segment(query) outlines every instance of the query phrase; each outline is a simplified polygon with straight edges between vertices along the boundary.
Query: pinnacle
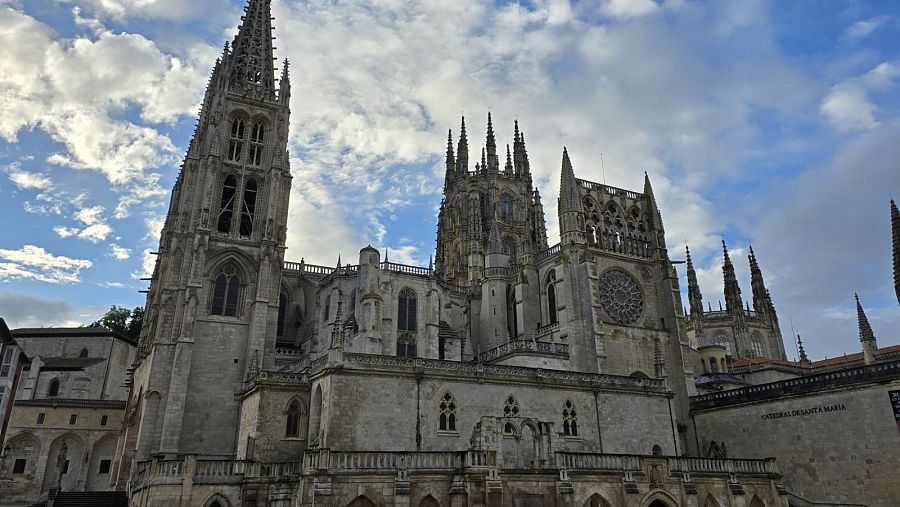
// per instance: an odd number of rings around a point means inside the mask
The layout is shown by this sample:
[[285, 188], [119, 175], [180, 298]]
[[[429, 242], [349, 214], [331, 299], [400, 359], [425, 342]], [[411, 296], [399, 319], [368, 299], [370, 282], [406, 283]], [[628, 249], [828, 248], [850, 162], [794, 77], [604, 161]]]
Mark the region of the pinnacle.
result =
[[858, 293], [855, 294], [858, 318], [859, 336], [861, 342], [870, 341], [875, 341], [876, 338], [869, 322], [866, 314], [860, 302]]

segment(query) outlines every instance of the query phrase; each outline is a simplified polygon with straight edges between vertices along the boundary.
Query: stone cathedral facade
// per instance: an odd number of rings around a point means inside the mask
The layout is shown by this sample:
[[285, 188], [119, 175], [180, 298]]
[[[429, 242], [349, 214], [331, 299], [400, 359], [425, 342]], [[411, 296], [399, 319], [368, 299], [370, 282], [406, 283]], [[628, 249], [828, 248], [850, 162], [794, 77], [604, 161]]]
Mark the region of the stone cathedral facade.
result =
[[350, 262], [328, 267], [284, 260], [291, 173], [287, 149], [291, 88], [286, 60], [276, 81], [269, 0], [249, 0], [238, 35], [214, 66], [194, 136], [173, 191], [152, 278], [113, 481], [139, 506], [374, 505], [445, 506], [788, 506], [781, 478], [772, 459], [702, 459], [703, 438], [690, 423], [689, 398], [694, 395], [698, 344], [727, 342], [731, 355], [785, 356], [774, 308], [753, 256], [753, 311], [742, 301], [730, 260], [726, 255], [726, 310], [704, 310], [695, 274], [691, 274], [689, 313], [683, 310], [676, 272], [666, 247], [664, 227], [649, 178], [638, 192], [579, 179], [568, 153], [562, 150], [558, 242], [548, 239], [541, 195], [533, 184], [524, 132], [514, 125], [512, 146], [499, 151], [490, 114], [483, 148], [473, 164], [464, 120], [456, 144], [448, 138], [444, 197], [438, 214], [436, 256], [428, 268], [396, 264], [368, 245]]

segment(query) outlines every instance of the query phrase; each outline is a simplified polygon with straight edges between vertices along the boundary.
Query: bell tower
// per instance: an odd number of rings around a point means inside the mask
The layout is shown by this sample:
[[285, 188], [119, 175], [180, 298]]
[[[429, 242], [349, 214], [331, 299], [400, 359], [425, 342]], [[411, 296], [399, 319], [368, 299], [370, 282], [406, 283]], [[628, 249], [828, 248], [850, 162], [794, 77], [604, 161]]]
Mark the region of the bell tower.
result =
[[273, 55], [270, 0], [249, 0], [237, 35], [216, 62], [204, 98], [199, 120], [173, 191], [148, 292], [145, 319], [136, 360], [130, 409], [134, 416], [126, 430], [126, 442], [133, 440], [138, 460], [157, 455], [191, 454], [226, 457], [235, 455], [239, 407], [234, 394], [246, 378], [273, 361], [291, 179], [287, 143], [291, 95], [287, 60], [283, 66], [280, 80], [276, 82]]

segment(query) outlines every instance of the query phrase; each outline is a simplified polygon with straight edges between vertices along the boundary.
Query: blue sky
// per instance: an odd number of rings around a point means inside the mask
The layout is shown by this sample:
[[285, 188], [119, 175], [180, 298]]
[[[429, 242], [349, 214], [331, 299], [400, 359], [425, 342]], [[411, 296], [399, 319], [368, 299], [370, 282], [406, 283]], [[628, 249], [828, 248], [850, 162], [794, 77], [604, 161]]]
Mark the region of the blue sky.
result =
[[[747, 1], [629, 0], [497, 2], [273, 1], [278, 58], [290, 57], [293, 87], [291, 152], [294, 183], [289, 224], [288, 259], [332, 265], [340, 253], [346, 261], [367, 243], [390, 249], [392, 260], [425, 265], [432, 252], [447, 127], [457, 132], [460, 113], [466, 113], [473, 162], [483, 139], [486, 112], [492, 110], [499, 142], [509, 139], [515, 117], [523, 127], [552, 238], [557, 237], [556, 208], [561, 150], [567, 145], [578, 177], [602, 182], [601, 153], [608, 185], [640, 190], [644, 171], [650, 174], [662, 210], [671, 258], [682, 259], [685, 242], [691, 245], [705, 300], [717, 307], [722, 291], [720, 238], [728, 240], [746, 299], [750, 299], [746, 252], [752, 242], [772, 292], [787, 338], [793, 321], [811, 355], [818, 358], [858, 351], [853, 291], [859, 291], [881, 345], [897, 344], [900, 313], [891, 283], [888, 200], [900, 194], [900, 121], [900, 5], [885, 1]], [[142, 306], [142, 288], [175, 175], [190, 136], [209, 72], [225, 41], [234, 37], [242, 0], [0, 0], [0, 228], [0, 313], [12, 326], [73, 325], [92, 322], [108, 305]]]

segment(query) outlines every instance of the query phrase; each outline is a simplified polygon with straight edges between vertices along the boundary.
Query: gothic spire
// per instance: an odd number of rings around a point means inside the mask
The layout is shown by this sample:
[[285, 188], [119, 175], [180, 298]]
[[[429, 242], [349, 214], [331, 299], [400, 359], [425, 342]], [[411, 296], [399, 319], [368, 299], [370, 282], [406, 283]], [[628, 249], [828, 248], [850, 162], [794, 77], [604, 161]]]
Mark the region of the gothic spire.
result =
[[653, 190], [648, 173], [645, 171], [644, 185], [643, 194], [648, 201], [650, 206], [650, 219], [655, 229], [662, 230], [663, 227], [661, 215], [658, 208]]
[[809, 359], [804, 348], [802, 340], [800, 335], [798, 333], [797, 337], [798, 349], [799, 347], [800, 363], [803, 364], [809, 364]]
[[575, 177], [573, 167], [566, 149], [568, 148], [564, 147], [562, 159], [560, 197], [560, 204], [559, 206], [561, 211], [573, 211], [577, 209], [578, 195], [577, 183]]
[[491, 113], [488, 112], [487, 134], [486, 137], [487, 172], [499, 172], [499, 161], [494, 133], [492, 123]]
[[481, 157], [481, 171], [483, 172], [487, 172], [486, 156], [485, 149], [486, 148], [482, 148]]
[[855, 294], [858, 318], [859, 337], [861, 342], [876, 342], [876, 338], [863, 308], [861, 305], [858, 294]]
[[723, 271], [724, 279], [724, 290], [726, 306], [726, 310], [730, 313], [742, 313], [742, 300], [740, 288], [735, 274], [734, 267], [730, 258], [727, 246], [723, 238], [722, 243], [724, 255]]
[[452, 129], [448, 129], [448, 134], [446, 160], [445, 189], [454, 176], [456, 171], [456, 164], [457, 164], [454, 153], [452, 138]]
[[254, 97], [272, 101], [275, 97], [273, 57], [271, 11], [270, 0], [248, 0], [239, 30], [232, 44], [230, 72], [230, 85], [232, 90], [240, 93], [245, 92]]
[[468, 147], [465, 124], [465, 117], [463, 116], [461, 120], [460, 137], [458, 142], [456, 164], [456, 169], [459, 174], [464, 175], [468, 173]]
[[283, 65], [281, 77], [279, 83], [279, 90], [278, 97], [280, 102], [286, 106], [288, 106], [290, 102], [291, 88], [289, 74], [289, 61], [286, 57], [283, 63]]
[[892, 198], [890, 202], [891, 210], [892, 240], [893, 252], [893, 268], [895, 292], [899, 303], [900, 303], [900, 212], [894, 200]]
[[509, 175], [513, 175], [513, 166], [509, 144], [505, 147], [507, 148], [506, 153], [506, 162], [504, 172]]
[[702, 302], [702, 296], [697, 278], [696, 272], [693, 265], [689, 247], [686, 246], [687, 277], [688, 283], [688, 295], [690, 307], [690, 314], [692, 318], [701, 318], [703, 313]]
[[751, 275], [751, 286], [753, 302], [753, 307], [756, 312], [761, 315], [769, 311], [768, 292], [763, 279], [763, 275], [752, 247], [752, 244], [749, 248], [749, 253], [748, 257]]

